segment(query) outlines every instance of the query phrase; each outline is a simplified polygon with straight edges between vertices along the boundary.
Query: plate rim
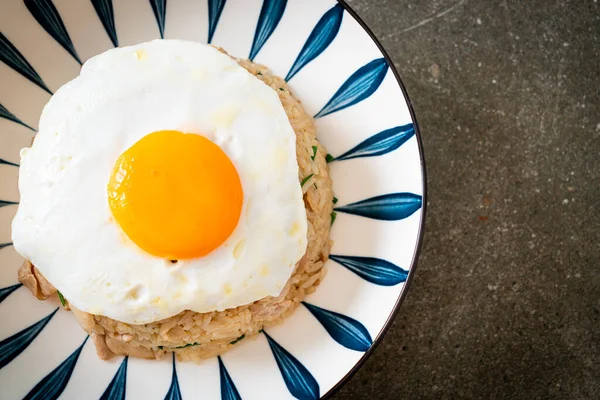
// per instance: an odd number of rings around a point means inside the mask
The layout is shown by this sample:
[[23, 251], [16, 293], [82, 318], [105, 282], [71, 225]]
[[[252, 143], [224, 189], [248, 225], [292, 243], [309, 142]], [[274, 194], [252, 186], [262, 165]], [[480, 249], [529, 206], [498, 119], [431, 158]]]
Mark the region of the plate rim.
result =
[[411, 262], [407, 278], [403, 285], [401, 293], [392, 310], [379, 333], [369, 348], [346, 374], [320, 398], [324, 400], [330, 399], [348, 382], [365, 363], [370, 357], [381, 342], [393, 323], [406, 297], [416, 271], [417, 264], [422, 250], [425, 228], [427, 204], [427, 180], [426, 165], [422, 140], [420, 128], [407, 90], [390, 56], [374, 33], [361, 17], [357, 14], [345, 0], [336, 0], [354, 19], [362, 28], [366, 32], [382, 54], [394, 75], [398, 85], [401, 90], [411, 117], [415, 132], [415, 136], [419, 153], [419, 158], [421, 170], [422, 199], [421, 212], [417, 241]]

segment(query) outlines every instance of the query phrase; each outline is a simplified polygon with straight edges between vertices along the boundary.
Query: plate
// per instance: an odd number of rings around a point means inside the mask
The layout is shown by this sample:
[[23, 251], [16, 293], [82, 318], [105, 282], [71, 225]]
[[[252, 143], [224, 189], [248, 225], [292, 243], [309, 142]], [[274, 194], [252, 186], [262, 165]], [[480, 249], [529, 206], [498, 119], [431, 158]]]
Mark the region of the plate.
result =
[[[5, 0], [0, 7], [0, 205], [0, 385], [3, 399], [195, 399], [316, 399], [330, 396], [365, 360], [379, 342], [399, 308], [414, 270], [422, 239], [425, 210], [425, 172], [418, 128], [407, 94], [388, 56], [362, 21], [345, 3], [331, 0], [78, 0]], [[334, 191], [338, 200], [331, 237], [334, 242], [323, 283], [284, 324], [264, 330], [255, 340], [247, 340], [220, 357], [197, 364], [178, 362], [170, 357], [159, 362], [119, 357], [107, 362], [98, 359], [91, 341], [57, 300], [37, 301], [17, 280], [16, 272], [22, 261], [11, 245], [10, 224], [19, 203], [17, 184], [20, 148], [30, 146], [43, 107], [59, 86], [76, 77], [84, 60], [115, 46], [131, 45], [157, 38], [178, 38], [216, 44], [234, 55], [266, 65], [277, 75], [285, 77], [310, 114], [315, 116], [319, 139], [328, 149]]]

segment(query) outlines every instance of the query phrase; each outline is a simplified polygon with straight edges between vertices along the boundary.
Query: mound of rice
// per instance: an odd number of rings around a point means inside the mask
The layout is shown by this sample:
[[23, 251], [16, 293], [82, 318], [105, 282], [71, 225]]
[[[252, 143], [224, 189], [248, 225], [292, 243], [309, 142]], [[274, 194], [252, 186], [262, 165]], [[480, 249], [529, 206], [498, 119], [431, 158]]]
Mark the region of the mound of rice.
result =
[[[308, 244], [306, 253], [297, 264], [293, 274], [278, 297], [267, 297], [246, 305], [218, 312], [199, 313], [191, 311], [185, 311], [175, 316], [159, 321], [142, 325], [126, 324], [104, 316], [89, 314], [70, 306], [78, 323], [92, 338], [100, 358], [108, 359], [115, 355], [126, 355], [149, 359], [161, 359], [169, 352], [175, 352], [181, 361], [196, 361], [222, 354], [241, 340], [257, 335], [263, 328], [277, 324], [294, 311], [306, 295], [313, 292], [325, 276], [324, 263], [328, 258], [330, 246], [329, 235], [333, 196], [326, 158], [327, 151], [317, 140], [313, 119], [304, 110], [299, 100], [295, 98], [284, 80], [269, 73], [267, 68], [247, 60], [235, 59], [239, 64], [278, 93], [281, 102], [296, 134], [296, 151], [299, 168], [299, 181], [312, 174], [302, 188], [308, 223]], [[56, 293], [56, 289], [49, 283], [29, 261], [25, 261], [19, 272], [19, 279], [38, 299], [44, 299]], [[315, 156], [313, 146], [318, 148]]]

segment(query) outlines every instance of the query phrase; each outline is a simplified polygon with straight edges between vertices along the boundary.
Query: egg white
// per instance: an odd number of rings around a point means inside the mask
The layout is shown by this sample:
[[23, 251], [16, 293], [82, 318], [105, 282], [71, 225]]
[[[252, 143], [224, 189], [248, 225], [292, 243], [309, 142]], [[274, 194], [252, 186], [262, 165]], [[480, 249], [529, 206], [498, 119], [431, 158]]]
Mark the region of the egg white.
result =
[[[15, 250], [31, 261], [54, 286], [78, 309], [129, 323], [140, 324], [167, 318], [187, 309], [202, 312], [227, 309], [279, 294], [307, 247], [307, 222], [298, 175], [294, 133], [276, 93], [230, 58], [212, 47], [193, 42], [170, 40], [159, 40], [111, 50], [86, 61], [79, 76], [58, 90], [43, 110], [35, 143], [22, 151], [19, 184], [21, 201], [11, 229]], [[146, 253], [129, 240], [112, 217], [108, 202], [107, 185], [115, 160], [143, 136], [159, 130], [175, 130], [203, 135], [219, 145], [236, 166], [244, 192], [244, 203], [238, 226], [226, 242], [207, 256], [173, 263]]]

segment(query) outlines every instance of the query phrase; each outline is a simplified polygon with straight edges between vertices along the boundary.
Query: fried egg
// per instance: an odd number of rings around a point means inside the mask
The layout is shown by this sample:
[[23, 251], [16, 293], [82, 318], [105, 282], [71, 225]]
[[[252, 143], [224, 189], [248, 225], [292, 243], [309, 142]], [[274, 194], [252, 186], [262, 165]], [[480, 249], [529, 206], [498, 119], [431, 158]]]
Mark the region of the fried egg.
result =
[[267, 296], [278, 296], [307, 248], [307, 221], [298, 174], [295, 135], [276, 92], [215, 48], [193, 42], [161, 40], [110, 50], [85, 62], [79, 77], [60, 88], [44, 108], [34, 145], [22, 150], [19, 183], [21, 201], [11, 229], [15, 249], [33, 264], [78, 309], [128, 323], [141, 324], [168, 318], [186, 309], [198, 312], [219, 311], [249, 303]]

